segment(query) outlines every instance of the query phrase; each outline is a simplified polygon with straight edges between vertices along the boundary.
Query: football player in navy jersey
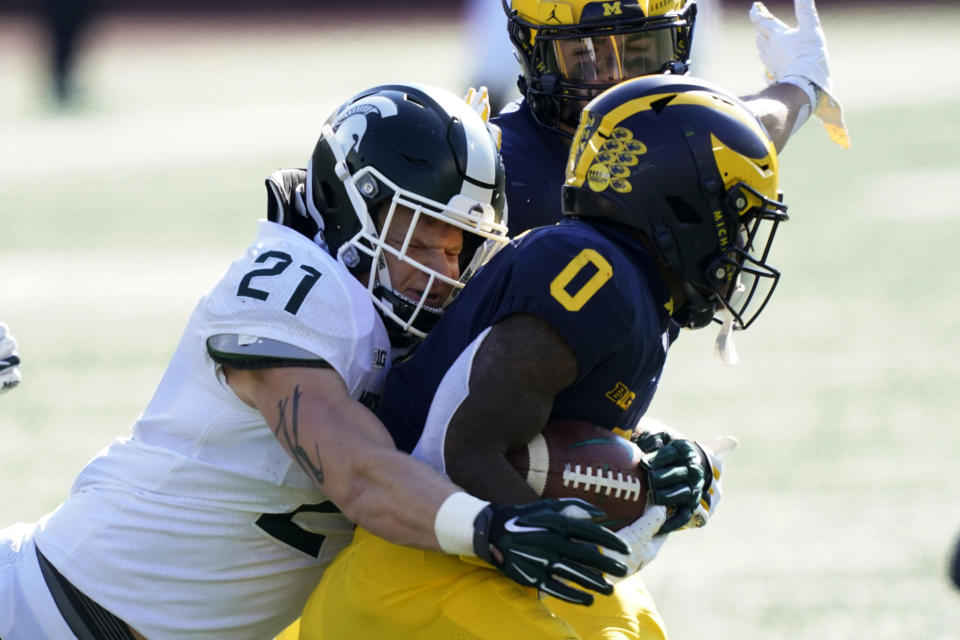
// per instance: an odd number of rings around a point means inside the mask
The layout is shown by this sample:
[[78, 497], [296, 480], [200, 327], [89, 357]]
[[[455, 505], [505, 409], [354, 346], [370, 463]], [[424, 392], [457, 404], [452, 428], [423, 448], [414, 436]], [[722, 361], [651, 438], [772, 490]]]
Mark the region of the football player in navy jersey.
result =
[[[502, 130], [502, 153], [507, 174], [507, 199], [510, 208], [509, 225], [511, 236], [536, 226], [555, 223], [559, 218], [560, 194], [570, 143], [583, 106], [602, 91], [622, 80], [653, 73], [685, 74], [689, 66], [697, 13], [696, 0], [624, 0], [612, 3], [599, 0], [502, 0], [508, 19], [508, 31], [522, 66], [518, 84], [521, 95], [490, 121]], [[794, 30], [770, 14], [761, 3], [755, 3], [749, 14], [757, 28], [757, 47], [771, 85], [756, 94], [742, 98], [767, 129], [778, 152], [813, 112], [820, 117], [832, 139], [842, 146], [850, 146], [839, 105], [832, 95], [825, 39], [813, 0], [794, 0], [798, 26]]]
[[[482, 268], [414, 354], [392, 368], [379, 414], [399, 446], [438, 469], [465, 489], [494, 502], [530, 502], [538, 497], [504, 456], [529, 442], [553, 419], [580, 419], [617, 431], [631, 429], [649, 405], [676, 327], [703, 328], [724, 316], [738, 328], [747, 329], [765, 307], [780, 277], [767, 259], [777, 228], [787, 217], [779, 192], [776, 149], [763, 127], [742, 102], [713, 85], [688, 77], [654, 75], [620, 83], [588, 104], [573, 142], [563, 195], [563, 222], [519, 235]], [[598, 597], [590, 608], [567, 605], [518, 587], [471, 559], [401, 548], [358, 528], [353, 542], [332, 564], [304, 611], [300, 638], [331, 640], [361, 637], [439, 639], [665, 638], [664, 625], [645, 591], [618, 588], [611, 597]], [[688, 456], [673, 501], [661, 494], [637, 522], [620, 531], [633, 545], [625, 561], [635, 570], [641, 568], [652, 531], [703, 524], [687, 511], [683, 521], [666, 523], [666, 507], [694, 506], [708, 493], [719, 465], [713, 452], [698, 445], [676, 447], [669, 441], [650, 458], [653, 494], [668, 481], [654, 471], [663, 463]]]

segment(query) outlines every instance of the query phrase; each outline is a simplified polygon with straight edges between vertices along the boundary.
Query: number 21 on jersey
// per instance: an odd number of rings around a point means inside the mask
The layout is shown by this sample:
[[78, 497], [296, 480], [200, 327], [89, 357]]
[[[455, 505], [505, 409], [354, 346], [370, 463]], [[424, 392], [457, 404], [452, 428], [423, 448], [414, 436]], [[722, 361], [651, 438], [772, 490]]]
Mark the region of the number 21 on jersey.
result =
[[[252, 280], [278, 276], [284, 272], [293, 262], [291, 256], [285, 252], [275, 250], [263, 252], [254, 261], [262, 264], [272, 260], [272, 266], [252, 270], [245, 275], [238, 286], [237, 296], [249, 297], [264, 301], [270, 296], [269, 292], [252, 286]], [[298, 265], [305, 274], [285, 305], [284, 310], [293, 315], [297, 313], [310, 290], [322, 275], [316, 268], [306, 265]]]

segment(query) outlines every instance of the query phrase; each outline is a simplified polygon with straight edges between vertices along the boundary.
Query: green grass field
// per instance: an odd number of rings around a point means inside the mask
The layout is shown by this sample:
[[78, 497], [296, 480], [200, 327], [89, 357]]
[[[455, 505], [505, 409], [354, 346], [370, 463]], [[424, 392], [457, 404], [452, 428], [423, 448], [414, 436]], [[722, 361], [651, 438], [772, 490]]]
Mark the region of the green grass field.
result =
[[[735, 433], [742, 446], [727, 462], [724, 503], [708, 529], [676, 534], [646, 574], [674, 639], [960, 639], [960, 596], [944, 577], [949, 548], [960, 533], [960, 393], [956, 243], [960, 238], [960, 206], [953, 187], [960, 183], [960, 87], [949, 68], [960, 52], [953, 25], [960, 24], [960, 9], [841, 12], [835, 3], [821, 2], [838, 94], [844, 104], [854, 147], [845, 153], [813, 121], [791, 142], [782, 158], [783, 189], [792, 214], [774, 250], [783, 281], [763, 319], [737, 341], [742, 363], [731, 369], [714, 361], [711, 331], [687, 334], [674, 348], [653, 414], [694, 436]], [[383, 81], [423, 81], [462, 91], [469, 59], [454, 23], [329, 24], [320, 17], [272, 24], [109, 21], [99, 25], [82, 67], [86, 106], [61, 114], [41, 99], [42, 79], [30, 24], [0, 24], [0, 316], [20, 339], [24, 382], [0, 402], [0, 525], [39, 517], [56, 506], [85, 461], [114, 437], [124, 435], [153, 392], [193, 305], [252, 236], [264, 204], [262, 178], [277, 167], [304, 164], [327, 113], [352, 92]], [[702, 73], [742, 94], [760, 88], [761, 75], [745, 13], [724, 15], [724, 31], [712, 42], [716, 56]]]

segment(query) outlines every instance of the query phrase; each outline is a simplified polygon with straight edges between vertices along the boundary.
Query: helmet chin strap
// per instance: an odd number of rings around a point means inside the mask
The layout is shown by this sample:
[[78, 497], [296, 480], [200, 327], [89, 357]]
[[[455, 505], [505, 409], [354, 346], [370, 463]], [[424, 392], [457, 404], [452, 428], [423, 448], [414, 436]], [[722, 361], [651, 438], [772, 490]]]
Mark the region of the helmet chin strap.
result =
[[[733, 335], [734, 327], [736, 320], [734, 313], [725, 304], [718, 314], [721, 319], [721, 327], [718, 333], [715, 343], [715, 354], [724, 365], [733, 366], [739, 362]], [[743, 292], [745, 288], [738, 273], [734, 287], [734, 291], [737, 293]]]
[[719, 313], [722, 320], [721, 326], [716, 339], [714, 347], [715, 354], [722, 363], [729, 366], [735, 366], [738, 362], [738, 356], [733, 335], [734, 315], [725, 306]]
[[684, 302], [674, 315], [674, 319], [683, 327], [693, 329], [703, 328], [712, 323], [715, 314], [716, 302], [706, 298], [688, 282], [682, 282]]

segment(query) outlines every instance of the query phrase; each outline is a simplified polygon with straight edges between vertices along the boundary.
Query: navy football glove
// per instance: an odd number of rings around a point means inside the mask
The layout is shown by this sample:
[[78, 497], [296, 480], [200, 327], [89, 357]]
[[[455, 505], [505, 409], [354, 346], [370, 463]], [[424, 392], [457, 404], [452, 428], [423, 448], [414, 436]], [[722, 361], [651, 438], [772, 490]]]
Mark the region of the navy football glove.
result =
[[[570, 498], [542, 500], [528, 505], [510, 506], [491, 504], [482, 510], [475, 520], [474, 549], [477, 556], [492, 565], [523, 586], [534, 587], [545, 593], [572, 603], [584, 605], [592, 604], [593, 596], [582, 589], [588, 589], [609, 595], [614, 588], [603, 577], [603, 573], [619, 576], [626, 575], [627, 567], [621, 562], [602, 554], [598, 546], [622, 553], [628, 553], [628, 545], [613, 532], [592, 521], [604, 517], [602, 511], [581, 500]], [[561, 579], [584, 588], [578, 589], [565, 583]]]

